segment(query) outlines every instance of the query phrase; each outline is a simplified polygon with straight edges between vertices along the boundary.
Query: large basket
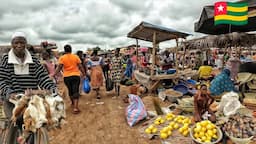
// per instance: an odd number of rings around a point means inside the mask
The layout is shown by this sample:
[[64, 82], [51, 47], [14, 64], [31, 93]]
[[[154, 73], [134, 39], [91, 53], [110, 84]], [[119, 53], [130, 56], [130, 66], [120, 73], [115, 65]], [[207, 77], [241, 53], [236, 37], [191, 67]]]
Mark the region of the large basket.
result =
[[195, 142], [199, 144], [216, 144], [221, 141], [221, 140], [223, 136], [222, 132], [220, 128], [216, 126], [218, 135], [220, 137], [214, 142], [207, 143], [203, 142], [200, 142], [194, 138], [194, 134], [193, 129], [194, 129], [196, 125], [194, 125], [190, 130], [190, 136], [193, 140]]
[[174, 89], [167, 89], [166, 91], [165, 89], [165, 94], [168, 100], [168, 101], [172, 102], [172, 103], [177, 101], [177, 99], [182, 97], [183, 95], [181, 92], [173, 90]]
[[254, 136], [252, 136], [248, 138], [236, 138], [232, 136], [228, 136], [230, 135], [226, 132], [225, 133], [230, 139], [230, 140], [236, 144], [250, 144], [251, 140], [252, 142], [253, 137]]

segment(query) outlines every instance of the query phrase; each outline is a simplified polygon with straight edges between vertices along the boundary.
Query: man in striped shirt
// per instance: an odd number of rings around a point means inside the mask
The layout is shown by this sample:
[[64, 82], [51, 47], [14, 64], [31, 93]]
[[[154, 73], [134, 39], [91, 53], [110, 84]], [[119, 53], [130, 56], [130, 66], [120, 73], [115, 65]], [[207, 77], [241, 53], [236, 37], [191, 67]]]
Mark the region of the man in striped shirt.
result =
[[10, 98], [14, 98], [16, 94], [23, 93], [28, 89], [36, 90], [39, 86], [42, 89], [46, 89], [56, 93], [57, 91], [56, 85], [54, 83], [49, 77], [47, 72], [45, 68], [40, 64], [39, 60], [26, 49], [27, 41], [24, 33], [20, 32], [16, 32], [12, 37], [11, 46], [12, 44], [12, 49], [8, 53], [3, 55], [0, 66], [0, 81], [1, 99], [4, 100], [4, 108], [6, 116], [10, 118], [12, 114], [12, 110], [14, 107], [14, 105], [8, 101]]

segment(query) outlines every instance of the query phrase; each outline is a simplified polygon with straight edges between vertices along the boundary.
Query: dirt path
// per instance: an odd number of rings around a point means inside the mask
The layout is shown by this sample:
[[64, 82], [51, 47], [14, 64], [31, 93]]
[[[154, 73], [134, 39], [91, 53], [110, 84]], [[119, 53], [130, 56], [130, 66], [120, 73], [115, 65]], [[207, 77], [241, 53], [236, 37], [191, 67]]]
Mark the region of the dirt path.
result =
[[[67, 107], [67, 124], [60, 130], [55, 130], [50, 133], [50, 138], [51, 144], [105, 144], [159, 144], [160, 142], [155, 140], [151, 141], [141, 137], [137, 127], [130, 128], [126, 122], [125, 117], [125, 109], [127, 105], [123, 103], [121, 98], [112, 99], [113, 92], [107, 93], [103, 89], [101, 93], [102, 97], [103, 105], [96, 105], [95, 96], [95, 92], [91, 92], [90, 94], [82, 95], [80, 102], [80, 108], [82, 111], [82, 113], [78, 115], [73, 115], [71, 112], [70, 103], [67, 97], [65, 99]], [[121, 94], [126, 95], [129, 89], [126, 87], [121, 87]]]

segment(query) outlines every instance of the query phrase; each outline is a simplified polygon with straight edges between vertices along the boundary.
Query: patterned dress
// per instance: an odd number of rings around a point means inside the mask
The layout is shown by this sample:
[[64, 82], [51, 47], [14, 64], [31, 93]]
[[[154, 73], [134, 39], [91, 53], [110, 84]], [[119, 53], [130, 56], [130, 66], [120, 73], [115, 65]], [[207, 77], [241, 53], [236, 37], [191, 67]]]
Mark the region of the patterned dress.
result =
[[215, 77], [211, 83], [210, 89], [209, 87], [212, 96], [219, 96], [223, 93], [225, 92], [236, 91], [235, 87], [231, 79], [230, 78], [230, 70], [226, 69], [224, 69], [221, 74], [220, 74]]
[[112, 66], [111, 69], [112, 78], [113, 82], [118, 83], [120, 83], [121, 79], [122, 69], [122, 64], [121, 60], [122, 61], [121, 57], [116, 57], [116, 56], [112, 58], [111, 61]]

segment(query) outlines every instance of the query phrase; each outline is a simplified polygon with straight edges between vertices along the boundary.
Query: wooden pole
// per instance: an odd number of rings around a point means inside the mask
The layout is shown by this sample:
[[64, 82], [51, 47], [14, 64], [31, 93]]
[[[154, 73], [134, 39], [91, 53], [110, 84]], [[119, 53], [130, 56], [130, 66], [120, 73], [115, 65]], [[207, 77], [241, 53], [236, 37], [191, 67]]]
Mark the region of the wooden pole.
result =
[[174, 39], [176, 40], [176, 44], [175, 55], [176, 55], [175, 58], [175, 65], [177, 73], [178, 73], [178, 62], [177, 58], [178, 54], [178, 45], [179, 47], [178, 42], [178, 38]]
[[157, 46], [156, 37], [156, 32], [154, 32], [153, 35], [153, 46], [152, 59], [152, 63], [151, 76], [155, 75], [154, 74], [155, 63], [156, 55], [155, 56], [156, 50], [156, 44]]
[[136, 68], [137, 70], [139, 65], [138, 64], [138, 58], [139, 60], [138, 55], [138, 39], [136, 39], [136, 60], [137, 58], [136, 63]]
[[186, 47], [184, 47], [183, 51], [184, 49], [183, 61], [182, 70], [184, 70], [185, 65], [185, 61], [186, 51]]

